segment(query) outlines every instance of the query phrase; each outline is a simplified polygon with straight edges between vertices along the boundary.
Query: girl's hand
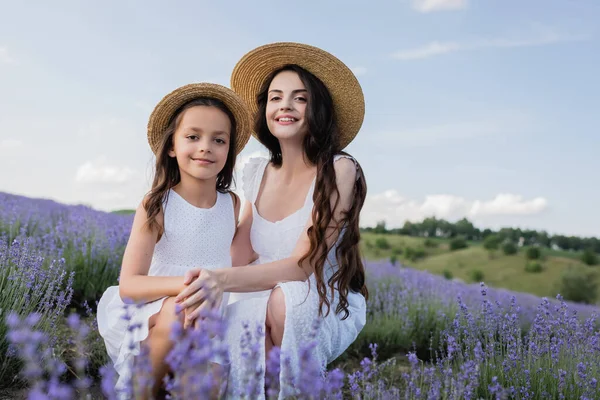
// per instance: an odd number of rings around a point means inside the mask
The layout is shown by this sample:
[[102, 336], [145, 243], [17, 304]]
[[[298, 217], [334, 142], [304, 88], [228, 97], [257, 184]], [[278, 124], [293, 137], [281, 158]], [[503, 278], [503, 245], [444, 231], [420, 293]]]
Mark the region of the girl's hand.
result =
[[176, 296], [175, 300], [182, 310], [185, 310], [185, 316], [184, 327], [190, 326], [194, 320], [203, 314], [207, 309], [220, 307], [223, 296], [223, 285], [215, 271], [197, 268], [187, 272], [184, 278], [184, 283], [189, 285]]

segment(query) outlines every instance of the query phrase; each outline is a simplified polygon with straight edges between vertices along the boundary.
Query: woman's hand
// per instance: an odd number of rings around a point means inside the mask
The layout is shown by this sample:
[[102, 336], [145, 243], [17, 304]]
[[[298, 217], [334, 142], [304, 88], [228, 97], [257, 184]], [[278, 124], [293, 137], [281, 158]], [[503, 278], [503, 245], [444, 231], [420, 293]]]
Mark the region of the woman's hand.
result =
[[219, 308], [221, 304], [223, 296], [223, 286], [218, 274], [214, 271], [198, 268], [187, 271], [184, 277], [184, 284], [189, 285], [177, 295], [175, 299], [176, 303], [179, 304], [180, 309], [185, 311], [184, 329], [192, 325], [194, 321], [205, 312], [212, 308]]

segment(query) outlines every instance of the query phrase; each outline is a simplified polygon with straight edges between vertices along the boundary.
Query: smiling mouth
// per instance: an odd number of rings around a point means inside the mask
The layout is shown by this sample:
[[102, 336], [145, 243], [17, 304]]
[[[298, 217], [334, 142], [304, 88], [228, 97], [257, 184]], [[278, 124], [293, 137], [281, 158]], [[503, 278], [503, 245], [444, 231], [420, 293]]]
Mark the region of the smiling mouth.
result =
[[208, 159], [200, 158], [192, 158], [193, 161], [200, 164], [205, 165], [211, 164], [215, 162], [213, 161]]

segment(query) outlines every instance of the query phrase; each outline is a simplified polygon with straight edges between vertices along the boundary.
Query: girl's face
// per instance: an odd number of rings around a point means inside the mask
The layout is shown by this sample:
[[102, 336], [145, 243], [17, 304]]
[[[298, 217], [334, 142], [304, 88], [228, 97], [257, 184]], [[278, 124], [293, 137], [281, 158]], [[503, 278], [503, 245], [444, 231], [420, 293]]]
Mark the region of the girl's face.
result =
[[173, 147], [169, 152], [169, 156], [176, 158], [182, 176], [187, 175], [200, 180], [215, 179], [226, 163], [230, 146], [231, 122], [228, 116], [222, 111], [214, 107], [204, 106], [196, 106], [186, 110], [183, 114], [176, 130], [173, 135]]
[[276, 75], [269, 86], [266, 109], [266, 117], [267, 125], [271, 133], [279, 140], [288, 140], [292, 139], [301, 141], [308, 132], [308, 125], [306, 121], [305, 116], [308, 100], [308, 93], [304, 85], [295, 71], [283, 71]]

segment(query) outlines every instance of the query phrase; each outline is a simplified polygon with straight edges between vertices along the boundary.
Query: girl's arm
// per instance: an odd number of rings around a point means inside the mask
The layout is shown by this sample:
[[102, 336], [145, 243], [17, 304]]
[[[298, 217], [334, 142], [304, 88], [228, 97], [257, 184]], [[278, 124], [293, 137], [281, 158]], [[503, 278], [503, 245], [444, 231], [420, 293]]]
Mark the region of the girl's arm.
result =
[[[232, 265], [233, 267], [244, 266], [255, 260], [257, 257], [252, 247], [250, 239], [250, 229], [252, 225], [252, 205], [247, 199], [244, 205], [244, 209], [233, 240], [231, 248]], [[238, 200], [238, 206], [236, 211], [236, 215], [239, 215], [240, 203]]]
[[[312, 224], [312, 217], [307, 223], [303, 232], [291, 256], [281, 260], [258, 265], [253, 265], [249, 268], [227, 268], [210, 271], [198, 269], [187, 272], [184, 283], [189, 285], [176, 297], [176, 301], [180, 302], [184, 308], [198, 303], [203, 300], [202, 295], [197, 293], [200, 288], [207, 285], [219, 292], [250, 292], [271, 289], [281, 282], [306, 280], [315, 269], [308, 259], [299, 267], [299, 260], [311, 249], [307, 231]], [[336, 207], [337, 195], [333, 195], [331, 201], [332, 207], [334, 207], [333, 221], [326, 233], [326, 239], [328, 246], [332, 246], [338, 238], [340, 231], [339, 223], [342, 219], [343, 215], [351, 207], [357, 171], [354, 162], [346, 158], [341, 158], [333, 164], [336, 174], [336, 182], [340, 197]]]
[[[185, 286], [182, 282], [182, 277], [147, 276], [149, 269], [154, 249], [158, 236], [158, 232], [149, 228], [146, 224], [147, 220], [147, 213], [142, 202], [136, 210], [130, 236], [124, 253], [120, 275], [119, 288], [120, 295], [123, 300], [146, 303], [167, 296], [176, 296]], [[159, 223], [163, 224], [161, 212], [159, 219]]]

